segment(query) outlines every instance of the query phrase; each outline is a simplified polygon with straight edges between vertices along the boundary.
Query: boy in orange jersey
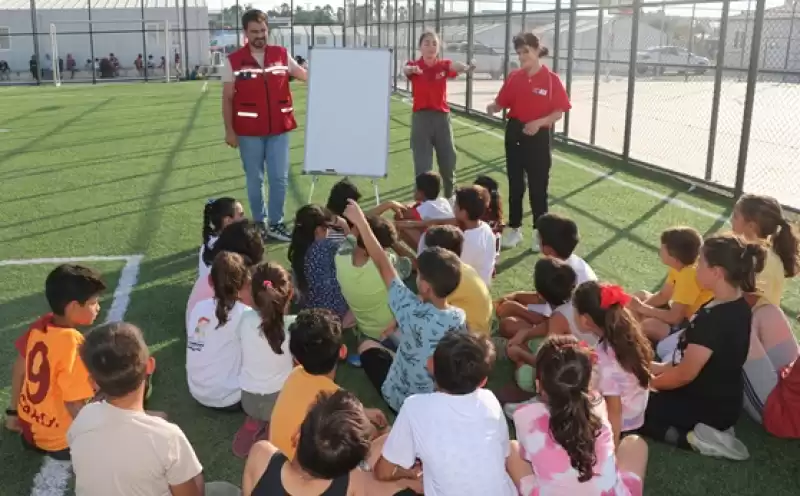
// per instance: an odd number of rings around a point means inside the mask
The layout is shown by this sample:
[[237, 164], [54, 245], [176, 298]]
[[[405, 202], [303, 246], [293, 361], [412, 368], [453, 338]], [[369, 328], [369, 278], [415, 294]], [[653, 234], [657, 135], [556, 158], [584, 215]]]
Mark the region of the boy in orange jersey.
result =
[[76, 328], [93, 324], [100, 310], [99, 295], [107, 288], [97, 271], [78, 265], [61, 265], [53, 270], [46, 279], [45, 294], [52, 312], [39, 319], [17, 340], [15, 345], [19, 353], [12, 372], [12, 401], [18, 408], [6, 410], [6, 424], [10, 429], [21, 431], [24, 445], [58, 460], [68, 460], [70, 456], [67, 440], [67, 431], [80, 410], [94, 394], [88, 373], [79, 355], [79, 349], [85, 338]]

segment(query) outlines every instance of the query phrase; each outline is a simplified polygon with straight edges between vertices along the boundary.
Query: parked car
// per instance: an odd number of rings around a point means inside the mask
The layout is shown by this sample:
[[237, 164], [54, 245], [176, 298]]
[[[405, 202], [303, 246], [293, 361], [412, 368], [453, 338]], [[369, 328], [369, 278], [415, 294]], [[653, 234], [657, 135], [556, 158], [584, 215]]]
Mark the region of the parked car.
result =
[[[504, 74], [504, 55], [501, 49], [496, 49], [478, 42], [473, 42], [472, 49], [471, 60], [476, 66], [474, 73], [488, 74], [494, 79], [501, 79]], [[465, 41], [448, 43], [444, 46], [443, 56], [452, 60], [467, 63], [468, 51], [469, 44]], [[510, 71], [519, 67], [518, 61], [515, 56], [509, 62], [508, 70]]]
[[657, 47], [651, 47], [637, 53], [637, 71], [640, 75], [644, 75], [651, 71], [656, 75], [662, 75], [668, 73], [683, 74], [688, 73], [703, 74], [708, 70], [710, 63], [708, 58], [693, 53], [682, 47], [670, 46], [659, 46]]

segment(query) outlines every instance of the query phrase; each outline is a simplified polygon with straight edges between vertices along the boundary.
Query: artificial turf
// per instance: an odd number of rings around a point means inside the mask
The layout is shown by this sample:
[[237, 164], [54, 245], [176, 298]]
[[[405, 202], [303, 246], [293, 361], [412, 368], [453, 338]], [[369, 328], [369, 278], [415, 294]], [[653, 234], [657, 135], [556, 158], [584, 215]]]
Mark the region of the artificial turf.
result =
[[[150, 408], [165, 411], [187, 434], [205, 467], [207, 480], [226, 480], [240, 484], [243, 463], [231, 454], [230, 444], [243, 416], [211, 412], [198, 406], [189, 395], [185, 381], [184, 310], [196, 272], [202, 209], [207, 198], [229, 194], [245, 200], [243, 175], [237, 153], [224, 145], [220, 114], [220, 88], [218, 84], [184, 83], [0, 89], [0, 334], [0, 407], [8, 400], [14, 339], [47, 307], [41, 292], [49, 264], [3, 266], [3, 260], [108, 255], [144, 255], [126, 318], [142, 327], [158, 363], [158, 374]], [[616, 168], [561, 151], [557, 154], [550, 187], [552, 209], [576, 219], [583, 237], [577, 252], [589, 262], [601, 278], [623, 284], [629, 290], [658, 288], [665, 273], [657, 258], [659, 232], [675, 224], [692, 225], [705, 234], [723, 229], [731, 201], [694, 195], [682, 184], [655, 181], [633, 170]], [[771, 438], [750, 420], [742, 417], [736, 432], [750, 449], [751, 460], [740, 463], [715, 460], [652, 443], [645, 492], [649, 495], [797, 495], [800, 491], [800, 451], [798, 443]], [[478, 174], [491, 173], [505, 189], [503, 148], [497, 129], [487, 124], [457, 119], [454, 124], [460, 182], [470, 182]], [[414, 170], [408, 145], [410, 109], [400, 98], [392, 103], [389, 176], [379, 182], [382, 199], [409, 200]], [[23, 451], [14, 435], [0, 433], [0, 495], [27, 495], [42, 458]], [[531, 289], [534, 256], [529, 250], [530, 230], [525, 243], [502, 254], [492, 292], [496, 296], [512, 290]], [[301, 174], [303, 153], [304, 88], [298, 85], [294, 91], [301, 128], [291, 135], [291, 175], [286, 207], [288, 216], [307, 199], [311, 179]], [[336, 381], [359, 395], [368, 406], [383, 406], [361, 371], [342, 364]], [[124, 261], [91, 263], [106, 274], [110, 288], [103, 305], [109, 307]], [[800, 310], [800, 286], [790, 281], [783, 300], [784, 309], [795, 324]], [[508, 363], [499, 363], [489, 385], [497, 387], [510, 379]], [[286, 244], [269, 243], [268, 258], [286, 263]], [[335, 178], [321, 178], [314, 199], [322, 202]], [[367, 181], [357, 180], [368, 196], [372, 190]]]

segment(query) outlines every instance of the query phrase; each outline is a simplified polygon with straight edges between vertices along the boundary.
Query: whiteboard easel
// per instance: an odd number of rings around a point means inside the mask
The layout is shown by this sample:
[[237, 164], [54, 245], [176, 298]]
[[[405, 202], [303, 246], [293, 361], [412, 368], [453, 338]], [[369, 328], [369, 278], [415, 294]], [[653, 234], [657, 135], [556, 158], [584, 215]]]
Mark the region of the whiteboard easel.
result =
[[377, 179], [388, 176], [388, 162], [390, 122], [389, 118], [392, 82], [392, 49], [351, 47], [343, 48], [309, 47], [309, 70], [306, 125], [305, 130], [305, 152], [303, 174], [313, 175], [309, 196], [310, 203], [319, 175], [357, 176], [370, 178], [374, 188], [376, 201], [380, 202]]

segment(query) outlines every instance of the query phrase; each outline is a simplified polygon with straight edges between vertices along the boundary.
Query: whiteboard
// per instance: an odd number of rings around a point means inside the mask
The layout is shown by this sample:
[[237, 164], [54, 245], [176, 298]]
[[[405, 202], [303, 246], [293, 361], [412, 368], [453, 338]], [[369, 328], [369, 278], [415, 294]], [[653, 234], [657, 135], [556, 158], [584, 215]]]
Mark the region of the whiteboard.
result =
[[304, 174], [331, 174], [351, 176], [383, 177], [387, 175], [389, 146], [392, 51], [387, 48], [334, 48], [314, 47], [309, 50], [309, 71], [305, 139]]

